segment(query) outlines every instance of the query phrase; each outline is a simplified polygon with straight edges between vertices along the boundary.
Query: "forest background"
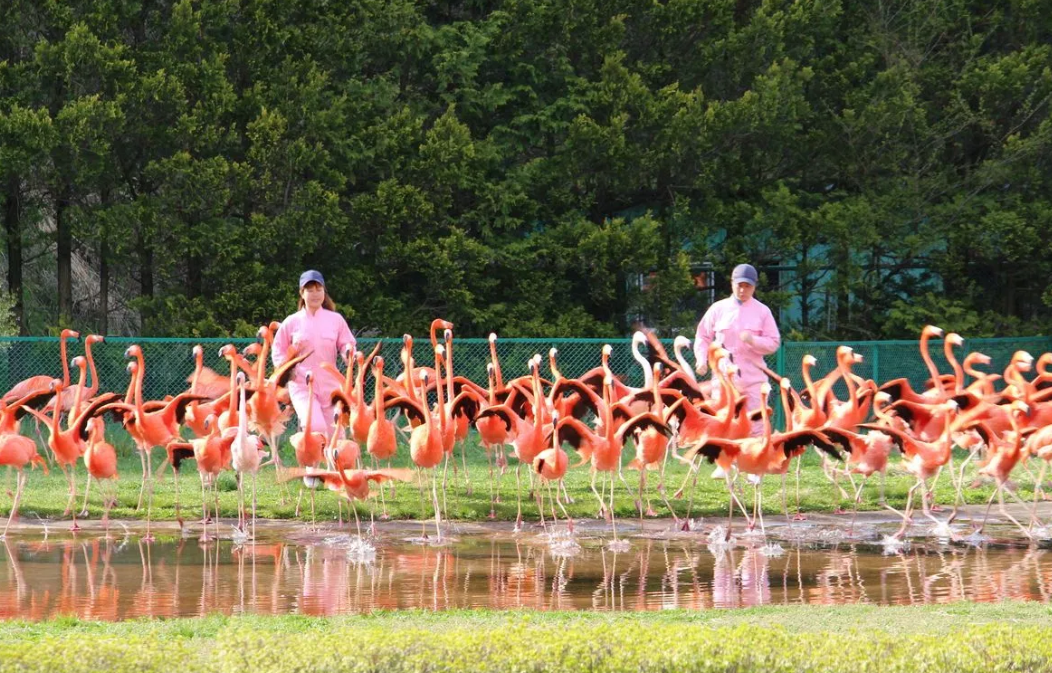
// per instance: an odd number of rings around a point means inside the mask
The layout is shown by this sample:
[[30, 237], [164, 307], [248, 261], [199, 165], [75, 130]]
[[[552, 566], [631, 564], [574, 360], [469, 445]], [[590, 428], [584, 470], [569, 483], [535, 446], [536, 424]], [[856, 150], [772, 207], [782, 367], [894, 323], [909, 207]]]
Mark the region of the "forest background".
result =
[[1047, 334], [1052, 323], [1052, 119], [1052, 16], [1046, 1], [880, 0], [534, 0], [419, 2], [408, 0], [3, 0], [0, 4], [0, 213], [8, 331], [46, 335], [65, 325], [112, 334], [250, 337], [258, 324], [291, 312], [300, 270], [320, 268], [350, 325], [368, 334], [419, 333], [435, 315], [452, 320], [461, 336], [620, 337], [639, 318], [667, 333], [690, 331], [709, 300], [726, 295], [729, 267], [750, 260], [763, 272], [762, 298], [781, 315], [783, 334], [796, 339], [912, 338], [926, 321], [972, 336]]

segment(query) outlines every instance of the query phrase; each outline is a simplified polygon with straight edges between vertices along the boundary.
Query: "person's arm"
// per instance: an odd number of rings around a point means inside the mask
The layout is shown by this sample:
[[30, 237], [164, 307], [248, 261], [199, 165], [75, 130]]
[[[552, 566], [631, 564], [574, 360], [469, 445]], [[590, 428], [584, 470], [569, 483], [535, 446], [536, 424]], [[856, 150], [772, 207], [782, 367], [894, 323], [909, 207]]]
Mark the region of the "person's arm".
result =
[[699, 323], [696, 332], [694, 344], [694, 354], [696, 359], [695, 370], [698, 374], [703, 375], [707, 372], [708, 366], [708, 350], [714, 338], [714, 319], [711, 305]]
[[291, 343], [291, 330], [288, 326], [288, 318], [281, 325], [274, 336], [271, 352], [272, 362], [276, 368], [281, 366], [288, 359], [287, 352]]
[[778, 349], [780, 345], [780, 333], [771, 311], [767, 309], [763, 320], [760, 334], [752, 335], [751, 344], [752, 348], [762, 355], [767, 355], [775, 353]]
[[337, 353], [344, 358], [345, 364], [349, 364], [348, 357], [349, 349], [356, 349], [356, 339], [350, 329], [345, 320], [340, 315], [340, 324], [337, 336]]

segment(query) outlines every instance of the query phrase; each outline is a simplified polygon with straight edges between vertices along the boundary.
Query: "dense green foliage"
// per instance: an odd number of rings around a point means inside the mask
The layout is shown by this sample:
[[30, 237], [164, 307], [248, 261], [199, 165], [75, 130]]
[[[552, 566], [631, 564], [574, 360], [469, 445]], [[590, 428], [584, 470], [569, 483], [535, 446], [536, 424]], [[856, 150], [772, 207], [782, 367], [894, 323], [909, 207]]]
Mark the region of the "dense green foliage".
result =
[[[335, 299], [355, 327], [418, 332], [436, 314], [454, 321], [460, 335], [602, 336], [624, 333], [633, 314], [670, 329], [690, 326], [703, 306], [691, 274], [707, 262], [720, 274], [742, 259], [767, 268], [763, 299], [777, 307], [800, 301], [784, 331], [793, 336], [853, 338], [912, 336], [929, 320], [973, 337], [1040, 332], [1052, 321], [1049, 187], [1052, 182], [1052, 25], [1045, 3], [1028, 0], [797, 0], [753, 0], [416, 2], [401, 0], [306, 3], [299, 0], [6, 0], [0, 4], [0, 200], [11, 290], [24, 332], [63, 324], [104, 329], [117, 304], [137, 310], [143, 335], [251, 334], [251, 326], [290, 312], [296, 275], [308, 265], [326, 272]], [[55, 264], [57, 292], [22, 283], [35, 268]], [[94, 272], [86, 281], [73, 275], [71, 258], [87, 260]]]
[[[808, 607], [621, 615], [476, 612], [383, 614], [335, 618], [277, 617], [209, 618], [103, 624], [64, 619], [38, 625], [23, 623], [0, 624], [0, 671], [142, 671], [178, 669], [184, 671], [503, 671], [851, 671], [935, 671], [1043, 670], [1051, 664], [1052, 652], [1047, 607], [1021, 604], [1001, 606], [939, 606], [935, 608]], [[1001, 617], [1013, 624], [960, 627], [960, 620], [982, 622]]]

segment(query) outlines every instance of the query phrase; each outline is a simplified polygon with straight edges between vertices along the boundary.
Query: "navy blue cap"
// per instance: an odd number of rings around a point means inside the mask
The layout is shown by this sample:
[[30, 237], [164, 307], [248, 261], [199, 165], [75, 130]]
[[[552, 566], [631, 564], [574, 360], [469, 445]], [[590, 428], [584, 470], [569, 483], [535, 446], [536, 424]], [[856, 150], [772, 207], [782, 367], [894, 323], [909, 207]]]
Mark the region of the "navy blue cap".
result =
[[758, 274], [755, 268], [749, 264], [739, 264], [734, 269], [732, 273], [732, 283], [746, 282], [754, 286], [758, 285]]
[[316, 270], [307, 270], [300, 275], [299, 282], [299, 287], [302, 291], [303, 287], [310, 282], [316, 282], [324, 286], [325, 284], [322, 274]]

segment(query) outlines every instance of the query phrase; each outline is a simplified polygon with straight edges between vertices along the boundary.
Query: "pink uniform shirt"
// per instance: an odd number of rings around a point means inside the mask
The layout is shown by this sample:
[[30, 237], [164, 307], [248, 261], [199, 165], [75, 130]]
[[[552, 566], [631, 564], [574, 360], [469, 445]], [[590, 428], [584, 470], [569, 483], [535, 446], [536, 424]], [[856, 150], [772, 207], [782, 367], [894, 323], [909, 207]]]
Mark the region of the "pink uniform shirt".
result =
[[[287, 352], [290, 346], [297, 345], [297, 355], [311, 350], [310, 356], [296, 367], [289, 386], [290, 394], [294, 396], [298, 393], [306, 394], [305, 373], [310, 370], [314, 375], [314, 398], [321, 401], [323, 407], [327, 406], [331, 393], [341, 386], [342, 381], [328, 373], [319, 366], [323, 362], [336, 363], [338, 354], [342, 354], [347, 347], [356, 345], [356, 340], [341, 314], [320, 307], [312, 317], [305, 308], [286, 318], [275, 335], [272, 351], [272, 359], [275, 366], [280, 366], [288, 359]], [[326, 419], [330, 424], [332, 419]]]
[[[780, 333], [769, 308], [754, 298], [742, 303], [732, 296], [712, 304], [698, 324], [694, 346], [694, 352], [698, 362], [707, 362], [709, 347], [715, 340], [730, 352], [734, 363], [739, 367], [737, 386], [741, 391], [763, 383], [768, 378], [760, 368], [764, 363], [764, 356], [776, 352], [780, 344]], [[753, 344], [741, 342], [740, 335], [744, 330], [752, 334]]]

